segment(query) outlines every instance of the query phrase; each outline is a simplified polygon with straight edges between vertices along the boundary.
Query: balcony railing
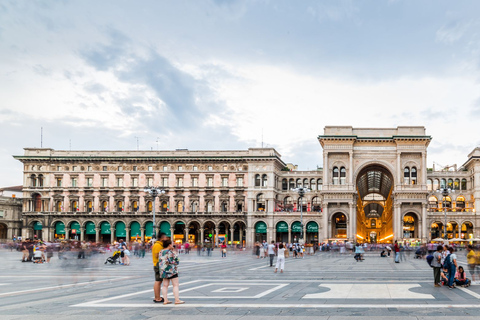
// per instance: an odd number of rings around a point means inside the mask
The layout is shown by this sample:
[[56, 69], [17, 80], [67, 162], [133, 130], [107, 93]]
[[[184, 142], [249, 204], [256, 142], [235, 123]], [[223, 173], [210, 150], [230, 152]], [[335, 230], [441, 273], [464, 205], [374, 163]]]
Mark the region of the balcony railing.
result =
[[[65, 211], [59, 212], [55, 211], [51, 212], [43, 211], [39, 212], [33, 211], [28, 212], [23, 212], [24, 215], [53, 214], [51, 215], [153, 215], [153, 212], [137, 211], [115, 211], [111, 212], [95, 211], [91, 212], [79, 211], [74, 212], [70, 211]], [[247, 214], [243, 211], [239, 212], [186, 212], [175, 212], [171, 211], [165, 212], [160, 211], [154, 213], [158, 216], [171, 215], [186, 215], [201, 216], [238, 215], [238, 216]]]
[[[457, 207], [453, 208], [446, 208], [446, 210], [445, 211], [450, 213], [451, 212], [461, 213], [466, 212], [475, 212], [475, 209], [473, 208], [464, 208]], [[445, 209], [441, 208], [428, 208], [428, 212], [431, 213], [443, 213]]]

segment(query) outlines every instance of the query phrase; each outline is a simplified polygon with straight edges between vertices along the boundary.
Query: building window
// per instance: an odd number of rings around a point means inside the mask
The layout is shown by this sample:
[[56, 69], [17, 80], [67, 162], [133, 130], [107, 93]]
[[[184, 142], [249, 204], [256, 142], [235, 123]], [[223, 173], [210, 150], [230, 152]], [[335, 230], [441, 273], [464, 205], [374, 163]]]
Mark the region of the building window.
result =
[[72, 166], [72, 171], [78, 171], [77, 166]]
[[444, 189], [445, 187], [446, 189], [446, 180], [445, 179], [441, 179], [440, 182], [440, 188]]
[[87, 187], [92, 187], [93, 185], [93, 178], [89, 177], [88, 179], [87, 177]]
[[183, 178], [179, 177], [178, 179], [177, 177], [177, 187], [183, 187]]
[[108, 187], [108, 178], [104, 177], [103, 179], [102, 177], [102, 187]]
[[340, 183], [341, 185], [345, 185], [346, 183], [346, 171], [345, 167], [341, 167], [340, 172]]
[[77, 183], [77, 178], [72, 178], [71, 181], [71, 187], [77, 187], [78, 186]]
[[133, 166], [133, 171], [136, 172], [137, 170], [137, 166]]
[[153, 177], [152, 179], [151, 177], [147, 179], [147, 185], [148, 187], [152, 187], [153, 185]]
[[153, 171], [153, 167], [152, 166], [148, 166], [148, 171]]
[[123, 187], [123, 178], [117, 178], [117, 187]]
[[92, 212], [93, 210], [93, 205], [92, 201], [87, 201], [86, 206], [87, 208], [87, 212]]
[[138, 187], [138, 178], [132, 178], [132, 186], [134, 187]]
[[88, 166], [87, 169], [87, 171], [92, 171], [92, 166]]
[[57, 166], [57, 171], [61, 171], [62, 169], [62, 167], [61, 166]]
[[223, 177], [222, 180], [222, 186], [224, 187], [228, 187], [228, 179], [227, 177]]
[[226, 165], [223, 166], [223, 171], [228, 171], [228, 166]]
[[256, 174], [255, 177], [255, 187], [260, 187], [261, 185], [261, 179], [259, 174]]
[[193, 166], [193, 171], [197, 171], [198, 169], [198, 167], [197, 166]]
[[152, 212], [153, 208], [152, 203], [152, 201], [148, 201], [147, 204], [147, 212]]
[[208, 171], [212, 171], [213, 169], [213, 167], [212, 166], [208, 166]]
[[56, 178], [56, 186], [58, 187], [62, 187], [62, 178]]
[[72, 212], [74, 212], [78, 211], [78, 203], [77, 201], [73, 201], [72, 200], [71, 205]]
[[123, 210], [123, 201], [117, 201], [117, 208], [116, 208], [118, 212], [124, 211]]
[[448, 182], [447, 187], [451, 189], [453, 189], [453, 179], [448, 179]]
[[467, 190], [467, 181], [466, 179], [462, 179], [461, 182], [461, 190]]
[[286, 178], [282, 179], [282, 189], [283, 191], [287, 191], [288, 189], [288, 183]]
[[417, 169], [416, 167], [412, 167], [411, 170], [411, 183], [412, 185], [416, 185], [417, 183]]
[[433, 189], [433, 184], [431, 179], [427, 179], [427, 189], [428, 191], [432, 191]]
[[120, 165], [118, 168], [118, 171], [122, 171], [123, 169], [122, 165], [121, 167]]
[[237, 186], [239, 187], [243, 187], [244, 183], [243, 185], [243, 177], [238, 177], [237, 180]]
[[262, 176], [262, 187], [267, 187], [267, 176], [268, 175], [264, 174]]
[[137, 201], [133, 201], [132, 204], [133, 211], [136, 212], [138, 211], [138, 203]]
[[338, 185], [339, 183], [339, 171], [338, 167], [334, 167], [333, 170], [333, 179], [332, 181], [334, 185]]
[[63, 212], [63, 203], [62, 201], [58, 201], [57, 203], [56, 201], [56, 207], [55, 205], [56, 212]]
[[162, 186], [164, 187], [168, 187], [168, 179], [169, 178], [165, 177], [163, 178], [162, 179]]
[[322, 190], [323, 180], [324, 179], [319, 178], [321, 179], [317, 179], [317, 188], [318, 190]]
[[102, 203], [102, 207], [101, 208], [103, 212], [108, 212], [108, 203], [107, 201], [103, 201]]
[[409, 167], [405, 167], [404, 170], [404, 183], [405, 185], [409, 185], [410, 183], [410, 169]]
[[192, 180], [192, 186], [194, 187], [198, 187], [198, 178], [196, 177], [195, 176]]
[[208, 177], [207, 180], [207, 187], [213, 187], [213, 179], [212, 177]]
[[107, 166], [103, 166], [103, 171], [107, 171]]
[[167, 171], [168, 170], [167, 166], [163, 166], [163, 171]]
[[183, 171], [183, 167], [182, 166], [178, 166], [178, 171]]

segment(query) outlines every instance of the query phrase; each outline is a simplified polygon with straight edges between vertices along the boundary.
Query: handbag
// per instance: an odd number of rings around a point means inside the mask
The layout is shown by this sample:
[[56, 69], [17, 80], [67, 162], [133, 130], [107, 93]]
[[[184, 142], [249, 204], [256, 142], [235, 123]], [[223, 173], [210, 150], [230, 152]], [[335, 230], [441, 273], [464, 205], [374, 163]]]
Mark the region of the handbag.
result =
[[125, 255], [130, 256], [131, 253], [130, 252], [128, 249], [125, 249], [124, 252]]

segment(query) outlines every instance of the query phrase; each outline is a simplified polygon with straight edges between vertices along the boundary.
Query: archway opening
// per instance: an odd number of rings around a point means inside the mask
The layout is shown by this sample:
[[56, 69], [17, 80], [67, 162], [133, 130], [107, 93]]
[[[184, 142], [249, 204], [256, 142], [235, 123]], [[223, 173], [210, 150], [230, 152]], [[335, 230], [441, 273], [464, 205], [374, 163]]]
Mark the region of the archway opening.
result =
[[347, 237], [347, 219], [345, 214], [341, 213], [337, 213], [332, 216], [332, 237], [335, 239], [346, 239]]
[[470, 239], [474, 238], [473, 229], [473, 224], [470, 222], [464, 222], [461, 227], [461, 232], [460, 237], [463, 239]]
[[419, 238], [418, 221], [417, 215], [413, 213], [406, 213], [403, 219], [403, 238], [406, 239], [414, 239]]
[[357, 228], [355, 238], [360, 241], [374, 243], [385, 243], [392, 242], [393, 238], [393, 201], [391, 196], [393, 188], [393, 176], [390, 171], [380, 165], [370, 165], [363, 169], [358, 175], [356, 185], [358, 194], [357, 205]]
[[7, 232], [8, 228], [6, 224], [0, 223], [0, 239], [5, 240], [3, 239], [7, 239]]

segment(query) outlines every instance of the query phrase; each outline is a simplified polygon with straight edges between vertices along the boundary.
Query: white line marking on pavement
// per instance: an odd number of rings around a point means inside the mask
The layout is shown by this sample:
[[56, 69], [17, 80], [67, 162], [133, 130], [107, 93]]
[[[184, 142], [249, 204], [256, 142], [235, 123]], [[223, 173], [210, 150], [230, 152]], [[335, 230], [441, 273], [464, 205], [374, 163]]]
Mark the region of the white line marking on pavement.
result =
[[474, 297], [478, 299], [480, 299], [480, 295], [473, 291], [465, 288], [460, 287], [456, 287], [456, 288], [461, 290], [461, 291], [465, 292]]
[[329, 291], [311, 294], [306, 294], [302, 299], [435, 299], [433, 295], [428, 294], [418, 293], [410, 291], [409, 289], [421, 287], [419, 284], [322, 284], [318, 287], [331, 289]]
[[0, 286], [5, 285], [11, 285], [11, 283], [0, 283]]
[[104, 280], [100, 280], [88, 282], [76, 283], [71, 284], [54, 286], [50, 287], [39, 288], [26, 290], [10, 292], [0, 294], [0, 297], [5, 296], [9, 296], [27, 293], [41, 292], [56, 289], [66, 288], [78, 286], [108, 282], [115, 280], [127, 279], [136, 278], [134, 277], [125, 277], [121, 278], [117, 278], [113, 279], [112, 278]]
[[[254, 299], [263, 297], [277, 290], [289, 285], [289, 283], [285, 284], [281, 284], [254, 296], [182, 296], [182, 298], [189, 299], [226, 299], [224, 298], [233, 299]], [[210, 283], [203, 285], [183, 290], [183, 292], [190, 291], [211, 286], [222, 285], [234, 286], [237, 285], [243, 285], [245, 284], [231, 283], [226, 283], [223, 282], [219, 283]], [[271, 286], [276, 284], [254, 283], [248, 283], [248, 285], [253, 286]]]
[[458, 304], [454, 305], [442, 303], [440, 304], [420, 304], [416, 305], [412, 304], [287, 304], [283, 303], [275, 304], [223, 304], [189, 304], [187, 300], [187, 304], [175, 305], [170, 305], [166, 306], [157, 304], [147, 304], [143, 303], [137, 304], [132, 303], [112, 304], [104, 304], [86, 303], [69, 306], [72, 307], [88, 307], [119, 308], [167, 308], [171, 307], [176, 308], [247, 308], [251, 309], [254, 308], [296, 309], [308, 308], [323, 309], [328, 309], [332, 308], [337, 309], [348, 309], [352, 308], [371, 309], [384, 309], [388, 308], [407, 309], [421, 309], [468, 308], [480, 309], [480, 305], [462, 304]]

